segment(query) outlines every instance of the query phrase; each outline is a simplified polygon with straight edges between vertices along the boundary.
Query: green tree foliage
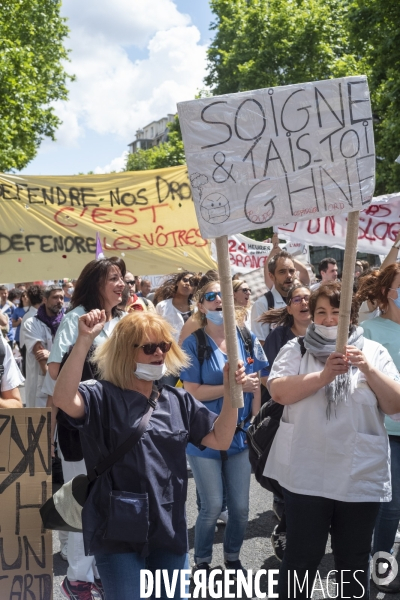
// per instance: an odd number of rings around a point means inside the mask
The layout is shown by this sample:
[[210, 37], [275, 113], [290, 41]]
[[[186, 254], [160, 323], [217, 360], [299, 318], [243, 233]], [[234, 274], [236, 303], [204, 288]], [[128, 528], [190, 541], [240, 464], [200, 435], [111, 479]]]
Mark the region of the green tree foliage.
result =
[[66, 81], [68, 77], [61, 62], [69, 56], [62, 42], [69, 32], [64, 19], [60, 17], [60, 3], [56, 0], [0, 0], [0, 170], [21, 169], [35, 156], [39, 146], [44, 137], [54, 138], [55, 132], [60, 123], [50, 103], [67, 97]]
[[216, 95], [280, 85], [285, 85], [364, 73], [368, 76], [375, 123], [374, 123], [377, 157], [377, 181], [376, 194], [380, 194], [400, 191], [400, 166], [394, 162], [400, 151], [400, 0], [209, 0], [216, 21], [210, 26], [216, 33], [208, 52], [208, 74], [206, 81]]
[[125, 171], [131, 171], [156, 169], [181, 165], [185, 163], [185, 158], [184, 149], [179, 121], [177, 114], [173, 121], [168, 124], [168, 141], [146, 150], [140, 150], [128, 156]]
[[349, 3], [342, 0], [211, 0], [210, 5], [217, 19], [211, 26], [217, 33], [208, 51], [209, 73], [206, 82], [216, 94], [222, 94], [266, 87], [298, 83], [361, 73], [359, 63], [350, 46], [347, 19]]
[[368, 75], [375, 121], [374, 125], [377, 160], [377, 179], [376, 194], [400, 192], [400, 165], [394, 161], [400, 154], [400, 2], [396, 0], [357, 0], [353, 5], [350, 15], [350, 22], [353, 45], [368, 66]]

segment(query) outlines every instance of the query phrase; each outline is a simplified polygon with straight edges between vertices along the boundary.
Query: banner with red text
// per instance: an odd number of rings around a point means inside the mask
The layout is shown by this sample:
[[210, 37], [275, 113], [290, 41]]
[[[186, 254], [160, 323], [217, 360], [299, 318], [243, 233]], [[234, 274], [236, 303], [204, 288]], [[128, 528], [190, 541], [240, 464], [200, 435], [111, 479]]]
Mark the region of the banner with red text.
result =
[[200, 235], [185, 165], [161, 170], [116, 173], [103, 175], [61, 176], [32, 176], [0, 174], [0, 282], [18, 282], [78, 276], [83, 267], [95, 257], [96, 231], [100, 233], [101, 242], [106, 256], [120, 255], [125, 261], [128, 269], [136, 274], [165, 274], [185, 269], [204, 272], [216, 266], [210, 255], [209, 244]]
[[[358, 251], [368, 253], [380, 255], [387, 255], [400, 229], [400, 193], [375, 197], [370, 206], [360, 213], [358, 244]], [[345, 245], [347, 222], [347, 214], [338, 215], [318, 218], [306, 221], [288, 224], [276, 227], [279, 236], [288, 240], [297, 240], [303, 243], [315, 246], [327, 246], [344, 249]]]
[[[268, 258], [273, 246], [271, 242], [262, 242], [254, 240], [242, 234], [238, 234], [229, 236], [228, 241], [230, 262], [232, 273], [248, 273], [259, 268], [263, 267]], [[279, 244], [280, 248], [288, 251], [291, 255], [308, 262], [309, 258], [307, 246], [297, 241], [293, 241], [285, 244]], [[214, 242], [212, 244], [212, 257], [217, 260], [216, 248]]]

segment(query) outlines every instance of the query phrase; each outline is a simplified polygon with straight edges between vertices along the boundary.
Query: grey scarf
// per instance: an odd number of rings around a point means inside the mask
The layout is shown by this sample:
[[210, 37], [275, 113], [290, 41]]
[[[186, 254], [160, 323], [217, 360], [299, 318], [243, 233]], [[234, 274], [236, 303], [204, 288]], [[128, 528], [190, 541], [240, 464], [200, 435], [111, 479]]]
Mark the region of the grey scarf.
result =
[[[350, 391], [351, 373], [351, 368], [347, 373], [342, 375], [338, 375], [333, 381], [325, 386], [325, 394], [327, 402], [327, 411], [326, 409], [327, 418], [330, 419], [333, 404], [336, 415], [336, 405], [342, 401], [346, 401]], [[336, 350], [336, 340], [328, 340], [316, 333], [313, 322], [308, 328], [304, 340], [304, 345], [307, 351], [321, 362], [325, 364], [329, 355]], [[350, 335], [348, 339], [348, 345], [353, 345], [362, 351], [364, 344], [363, 329], [360, 327], [350, 326]]]

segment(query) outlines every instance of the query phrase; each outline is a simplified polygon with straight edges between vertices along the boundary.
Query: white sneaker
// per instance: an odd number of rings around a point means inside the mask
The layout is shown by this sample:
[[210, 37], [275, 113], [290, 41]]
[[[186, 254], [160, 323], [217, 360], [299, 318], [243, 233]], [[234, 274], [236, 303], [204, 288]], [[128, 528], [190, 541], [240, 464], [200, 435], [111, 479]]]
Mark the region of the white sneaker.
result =
[[228, 520], [228, 510], [224, 510], [226, 511], [221, 512], [220, 516], [218, 517], [218, 521], [219, 521], [226, 525]]
[[395, 538], [395, 543], [400, 543], [400, 531], [398, 530], [397, 530]]

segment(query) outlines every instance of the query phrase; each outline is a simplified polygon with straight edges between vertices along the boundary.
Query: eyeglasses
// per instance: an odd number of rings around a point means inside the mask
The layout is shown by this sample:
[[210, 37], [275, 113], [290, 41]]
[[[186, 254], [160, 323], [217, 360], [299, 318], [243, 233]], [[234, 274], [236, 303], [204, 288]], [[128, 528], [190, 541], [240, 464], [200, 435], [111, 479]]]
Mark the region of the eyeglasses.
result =
[[296, 296], [291, 299], [290, 303], [296, 304], [300, 304], [304, 299], [305, 304], [309, 302], [310, 295], [305, 295], [307, 296]]
[[206, 292], [203, 297], [203, 300], [206, 300], [210, 302], [214, 301], [217, 297], [222, 298], [221, 291], [217, 291], [219, 292]]
[[125, 284], [128, 285], [133, 285], [135, 284], [135, 280], [128, 280], [130, 281], [125, 281]]
[[134, 347], [141, 347], [146, 355], [151, 355], [155, 353], [158, 347], [164, 354], [166, 353], [171, 349], [172, 343], [173, 342], [161, 342], [159, 343], [150, 343], [142, 345], [139, 345], [135, 344]]
[[239, 288], [238, 292], [239, 290], [242, 291], [244, 293], [250, 293], [251, 295], [252, 291], [250, 288]]
[[187, 277], [185, 277], [180, 280], [185, 283], [189, 283], [192, 287], [193, 282], [193, 278]]

